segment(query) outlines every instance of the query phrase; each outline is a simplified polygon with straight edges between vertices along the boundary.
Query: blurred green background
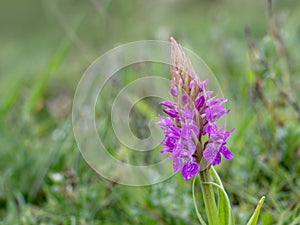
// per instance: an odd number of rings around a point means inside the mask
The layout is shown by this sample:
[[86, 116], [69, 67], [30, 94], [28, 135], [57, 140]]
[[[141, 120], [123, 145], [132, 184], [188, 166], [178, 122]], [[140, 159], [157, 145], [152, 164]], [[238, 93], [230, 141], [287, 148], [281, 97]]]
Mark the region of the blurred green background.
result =
[[[222, 87], [224, 95], [230, 99], [228, 106], [232, 111], [227, 118], [229, 127], [237, 127], [229, 142], [230, 148], [235, 155], [234, 159], [217, 167], [232, 202], [236, 224], [245, 224], [261, 195], [266, 197], [259, 224], [300, 224], [300, 124], [297, 112], [300, 101], [300, 45], [300, 7], [297, 0], [273, 1], [272, 10], [277, 25], [272, 25], [273, 20], [268, 12], [267, 1], [217, 0], [163, 0], [143, 1], [121, 0], [9, 1], [3, 0], [0, 7], [0, 170], [0, 222], [4, 224], [197, 224], [191, 196], [191, 182], [184, 182], [179, 173], [163, 183], [146, 187], [128, 187], [112, 183], [96, 175], [87, 165], [80, 155], [73, 136], [71, 120], [72, 99], [78, 82], [86, 68], [99, 56], [108, 50], [121, 44], [138, 40], [153, 39], [168, 41], [170, 36], [174, 36], [183, 46], [191, 49], [203, 58], [215, 74]], [[202, 211], [201, 195], [197, 194]], [[142, 113], [137, 110], [136, 114], [143, 118]]]

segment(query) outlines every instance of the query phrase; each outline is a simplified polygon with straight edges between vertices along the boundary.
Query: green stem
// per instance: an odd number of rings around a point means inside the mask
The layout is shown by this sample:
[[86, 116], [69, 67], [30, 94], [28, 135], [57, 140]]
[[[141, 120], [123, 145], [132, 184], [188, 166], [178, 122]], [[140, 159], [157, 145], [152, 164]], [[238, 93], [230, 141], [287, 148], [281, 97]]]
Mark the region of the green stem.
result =
[[209, 225], [219, 225], [218, 212], [216, 204], [215, 195], [214, 196], [213, 186], [207, 182], [211, 182], [210, 174], [209, 172], [209, 168], [205, 170], [200, 172], [199, 175], [200, 175], [201, 185], [204, 202]]

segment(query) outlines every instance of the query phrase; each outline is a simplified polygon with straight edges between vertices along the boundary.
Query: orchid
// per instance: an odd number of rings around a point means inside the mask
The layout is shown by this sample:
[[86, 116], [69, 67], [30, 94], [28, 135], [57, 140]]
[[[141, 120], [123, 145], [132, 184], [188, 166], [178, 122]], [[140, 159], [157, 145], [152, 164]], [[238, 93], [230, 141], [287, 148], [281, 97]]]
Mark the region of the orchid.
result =
[[[226, 140], [234, 130], [226, 131], [223, 126], [221, 129], [217, 124], [218, 119], [230, 111], [225, 108], [224, 103], [228, 100], [225, 98], [218, 98], [212, 95], [213, 91], [206, 91], [208, 80], [201, 81], [199, 77], [196, 73], [190, 61], [174, 38], [171, 38], [171, 70], [170, 93], [173, 99], [159, 103], [167, 108], [162, 110], [168, 116], [160, 116], [159, 124], [163, 130], [165, 138], [161, 143], [165, 148], [160, 152], [163, 153], [167, 152], [169, 157], [173, 159], [173, 163], [174, 173], [181, 171], [183, 177], [186, 181], [196, 175], [200, 170], [200, 161], [204, 158], [208, 164], [216, 165], [221, 163], [221, 154], [228, 160], [232, 159], [233, 155], [230, 150], [226, 147]], [[206, 135], [208, 136], [206, 141], [204, 141]]]
[[[192, 190], [195, 208], [199, 220], [201, 224], [206, 225], [198, 210], [194, 194], [196, 175], [199, 174], [201, 185], [201, 189], [209, 225], [233, 225], [234, 221], [232, 211], [229, 200], [221, 180], [213, 166], [217, 165], [221, 163], [221, 154], [226, 160], [231, 160], [234, 156], [227, 146], [227, 138], [231, 135], [235, 128], [227, 131], [224, 126], [219, 126], [218, 122], [221, 117], [230, 112], [223, 104], [227, 102], [227, 98], [218, 98], [213, 92], [207, 89], [208, 80], [201, 81], [198, 75], [195, 71], [190, 60], [183, 51], [180, 45], [176, 42], [174, 38], [171, 38], [171, 71], [170, 90], [171, 100], [167, 100], [159, 103], [165, 108], [162, 110], [166, 115], [159, 115], [160, 121], [156, 123], [161, 127], [164, 132], [164, 138], [160, 144], [165, 147], [159, 152], [166, 154], [168, 158], [173, 159], [173, 169], [175, 174], [180, 171], [185, 181], [194, 177]], [[249, 221], [247, 225], [256, 225], [260, 210], [264, 201], [264, 197], [262, 197], [255, 211]], [[218, 201], [216, 201], [214, 188], [218, 188]], [[213, 175], [213, 180], [210, 175]]]

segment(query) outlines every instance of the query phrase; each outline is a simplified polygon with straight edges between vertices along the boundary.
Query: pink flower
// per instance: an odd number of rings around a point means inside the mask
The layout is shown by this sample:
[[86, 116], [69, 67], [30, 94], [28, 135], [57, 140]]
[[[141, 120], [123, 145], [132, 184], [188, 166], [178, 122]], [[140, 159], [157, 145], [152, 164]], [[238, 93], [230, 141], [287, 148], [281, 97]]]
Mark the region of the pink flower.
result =
[[[184, 53], [182, 49], [172, 37], [171, 40], [171, 73], [170, 92], [174, 100], [164, 101], [159, 103], [167, 108], [163, 110], [169, 117], [160, 116], [160, 120], [158, 123], [164, 131], [165, 138], [161, 143], [165, 148], [160, 152], [169, 154], [168, 157], [173, 159], [173, 165], [174, 173], [180, 171], [185, 180], [187, 180], [194, 176], [199, 172], [200, 168], [199, 162], [203, 157], [209, 164], [216, 165], [221, 162], [221, 154], [228, 160], [232, 159], [233, 155], [226, 146], [226, 140], [234, 130], [226, 131], [222, 128], [218, 128], [217, 123], [218, 119], [229, 112], [223, 104], [227, 101], [227, 98], [218, 98], [215, 96], [211, 97], [213, 91], [207, 91], [206, 88], [208, 81], [206, 80], [201, 82], [193, 68], [189, 59]], [[204, 144], [202, 143], [205, 135], [209, 135]]]

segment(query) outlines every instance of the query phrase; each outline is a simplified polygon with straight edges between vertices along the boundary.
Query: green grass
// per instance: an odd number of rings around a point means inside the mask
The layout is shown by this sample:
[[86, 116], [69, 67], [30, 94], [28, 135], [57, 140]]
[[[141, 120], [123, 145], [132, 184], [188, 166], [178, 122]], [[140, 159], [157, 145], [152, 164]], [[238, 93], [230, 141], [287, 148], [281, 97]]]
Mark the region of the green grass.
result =
[[[115, 1], [105, 0], [75, 1], [41, 1], [37, 3], [30, 0], [25, 3], [5, 2], [0, 8], [0, 96], [0, 223], [9, 224], [197, 224], [197, 218], [193, 205], [191, 183], [183, 181], [179, 174], [162, 183], [145, 187], [131, 187], [119, 185], [100, 177], [90, 169], [79, 153], [73, 135], [71, 119], [71, 102], [78, 82], [83, 73], [95, 58], [119, 44], [138, 40], [151, 39], [167, 40], [172, 35], [184, 46], [190, 48], [204, 59], [214, 72], [222, 87], [223, 92], [229, 99], [228, 107], [232, 110], [227, 118], [228, 126], [237, 128], [228, 142], [235, 156], [231, 162], [223, 162], [217, 169], [232, 202], [236, 224], [245, 224], [261, 196], [266, 196], [259, 221], [261, 225], [280, 224], [300, 224], [300, 127], [300, 123], [294, 109], [271, 80], [271, 71], [280, 79], [288, 73], [292, 86], [284, 84], [283, 88], [300, 104], [299, 59], [299, 7], [296, 1], [274, 1], [274, 13], [279, 16], [279, 29], [288, 54], [288, 59], [277, 51], [278, 42], [269, 30], [264, 1], [178, 1]], [[159, 111], [157, 105], [151, 109], [151, 100], [137, 104], [133, 113], [135, 123], [131, 124], [136, 135], [147, 136], [144, 120]], [[106, 120], [97, 126], [100, 134], [106, 134], [105, 142], [113, 153], [120, 157], [132, 157], [123, 152], [108, 126], [110, 121]], [[97, 105], [96, 115], [100, 117], [109, 111], [113, 96], [119, 88], [107, 92], [105, 107]], [[137, 67], [119, 72], [128, 75], [125, 80], [119, 79], [122, 86], [135, 77], [141, 70]], [[247, 24], [252, 32], [251, 39], [256, 47], [250, 50], [243, 30]], [[269, 101], [271, 108], [259, 98], [255, 88], [256, 83], [263, 85], [263, 94]], [[269, 63], [271, 69], [267, 70], [260, 59], [256, 59], [253, 51], [260, 52]], [[196, 187], [196, 197], [203, 215], [203, 203]], [[283, 124], [279, 124], [274, 118], [273, 111]], [[152, 68], [158, 74], [157, 68]]]

